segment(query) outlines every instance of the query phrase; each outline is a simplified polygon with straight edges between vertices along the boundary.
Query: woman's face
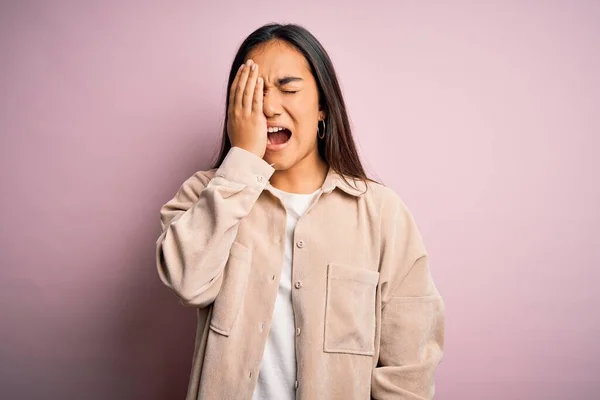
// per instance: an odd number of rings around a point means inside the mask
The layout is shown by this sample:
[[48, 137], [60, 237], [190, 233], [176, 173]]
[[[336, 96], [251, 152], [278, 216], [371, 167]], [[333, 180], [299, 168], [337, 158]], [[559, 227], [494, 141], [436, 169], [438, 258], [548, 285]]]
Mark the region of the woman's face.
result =
[[281, 41], [274, 41], [259, 46], [250, 52], [247, 57], [258, 64], [259, 74], [264, 80], [264, 95], [263, 108], [268, 127], [284, 127], [291, 132], [270, 133], [267, 148], [264, 159], [278, 170], [285, 170], [301, 162], [310, 163], [318, 161], [317, 134], [319, 120], [326, 116], [319, 109], [319, 100], [317, 84], [310, 70], [308, 63], [302, 54], [290, 45]]

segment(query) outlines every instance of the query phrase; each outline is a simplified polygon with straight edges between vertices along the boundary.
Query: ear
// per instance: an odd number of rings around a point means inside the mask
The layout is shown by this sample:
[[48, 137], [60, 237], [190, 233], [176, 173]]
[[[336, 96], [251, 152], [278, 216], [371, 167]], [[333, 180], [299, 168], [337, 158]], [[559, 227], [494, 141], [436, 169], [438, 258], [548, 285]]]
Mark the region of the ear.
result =
[[323, 110], [321, 109], [319, 112], [319, 120], [325, 120], [327, 116], [327, 113]]

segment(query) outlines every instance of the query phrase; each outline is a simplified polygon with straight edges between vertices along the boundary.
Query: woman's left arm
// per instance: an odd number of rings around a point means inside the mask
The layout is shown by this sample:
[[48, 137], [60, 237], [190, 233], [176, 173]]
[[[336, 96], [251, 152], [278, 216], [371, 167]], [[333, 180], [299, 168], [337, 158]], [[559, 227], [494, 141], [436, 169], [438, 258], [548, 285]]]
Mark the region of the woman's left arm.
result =
[[402, 202], [398, 200], [384, 216], [382, 232], [383, 238], [381, 265], [381, 329], [378, 365], [373, 372], [371, 393], [372, 399], [430, 400], [434, 395], [434, 372], [442, 358], [444, 339], [444, 303], [434, 283], [430, 272], [427, 255], [414, 220]]

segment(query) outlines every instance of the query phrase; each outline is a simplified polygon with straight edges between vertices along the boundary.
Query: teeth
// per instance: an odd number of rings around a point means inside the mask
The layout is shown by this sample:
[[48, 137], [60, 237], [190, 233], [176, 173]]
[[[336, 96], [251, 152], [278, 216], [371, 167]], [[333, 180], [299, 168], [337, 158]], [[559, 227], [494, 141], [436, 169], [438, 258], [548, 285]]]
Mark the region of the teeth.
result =
[[268, 133], [272, 133], [280, 131], [284, 129], [285, 128], [279, 127], [268, 127]]
[[267, 142], [267, 144], [270, 144], [268, 145], [272, 144], [270, 139], [268, 137]]

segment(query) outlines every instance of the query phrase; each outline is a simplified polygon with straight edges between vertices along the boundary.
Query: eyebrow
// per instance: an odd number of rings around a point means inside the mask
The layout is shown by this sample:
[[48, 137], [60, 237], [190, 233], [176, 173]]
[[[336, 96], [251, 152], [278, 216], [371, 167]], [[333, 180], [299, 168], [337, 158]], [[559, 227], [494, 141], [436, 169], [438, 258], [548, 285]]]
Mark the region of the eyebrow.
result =
[[277, 81], [277, 85], [280, 86], [282, 86], [292, 82], [301, 81], [303, 81], [303, 79], [299, 77], [290, 76], [286, 76], [286, 77], [279, 78]]

